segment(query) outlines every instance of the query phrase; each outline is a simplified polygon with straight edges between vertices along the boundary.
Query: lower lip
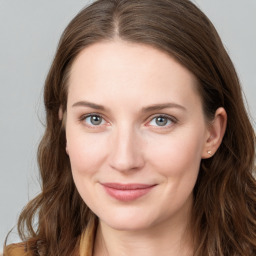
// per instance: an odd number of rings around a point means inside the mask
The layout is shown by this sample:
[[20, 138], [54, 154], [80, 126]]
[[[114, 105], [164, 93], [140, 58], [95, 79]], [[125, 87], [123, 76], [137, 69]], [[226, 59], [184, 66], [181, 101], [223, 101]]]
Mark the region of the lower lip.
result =
[[107, 193], [112, 197], [120, 201], [132, 201], [137, 199], [145, 195], [150, 192], [150, 191], [154, 186], [147, 187], [143, 188], [131, 189], [118, 189], [106, 186], [107, 185], [103, 185], [104, 188]]

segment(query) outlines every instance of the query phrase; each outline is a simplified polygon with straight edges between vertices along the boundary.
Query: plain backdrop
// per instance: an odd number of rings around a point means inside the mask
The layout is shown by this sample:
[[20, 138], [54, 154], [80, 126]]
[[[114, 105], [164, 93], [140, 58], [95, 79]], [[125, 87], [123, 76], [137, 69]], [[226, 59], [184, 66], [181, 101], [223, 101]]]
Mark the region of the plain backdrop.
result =
[[[44, 112], [42, 98], [44, 81], [55, 52], [60, 35], [68, 23], [80, 9], [92, 1], [80, 0], [0, 0], [0, 249], [7, 233], [16, 224], [18, 215], [25, 204], [37, 194], [40, 190], [36, 157], [37, 146], [43, 133]], [[256, 0], [193, 0], [207, 15], [216, 27], [235, 65], [245, 93], [252, 118], [256, 119], [256, 36]], [[19, 241], [14, 232], [9, 241]]]

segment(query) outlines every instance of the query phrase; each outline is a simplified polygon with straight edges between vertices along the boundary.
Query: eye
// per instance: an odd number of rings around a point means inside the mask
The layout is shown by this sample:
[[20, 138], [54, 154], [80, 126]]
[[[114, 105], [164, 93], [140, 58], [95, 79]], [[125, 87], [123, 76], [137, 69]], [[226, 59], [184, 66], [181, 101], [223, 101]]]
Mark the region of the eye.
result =
[[89, 126], [98, 126], [106, 124], [106, 122], [103, 118], [102, 116], [94, 114], [90, 114], [92, 115], [88, 115], [83, 118], [83, 121]]
[[148, 125], [153, 126], [164, 127], [169, 126], [173, 123], [175, 123], [175, 120], [172, 119], [175, 119], [168, 116], [162, 115], [158, 115], [160, 116], [155, 116], [148, 124]]

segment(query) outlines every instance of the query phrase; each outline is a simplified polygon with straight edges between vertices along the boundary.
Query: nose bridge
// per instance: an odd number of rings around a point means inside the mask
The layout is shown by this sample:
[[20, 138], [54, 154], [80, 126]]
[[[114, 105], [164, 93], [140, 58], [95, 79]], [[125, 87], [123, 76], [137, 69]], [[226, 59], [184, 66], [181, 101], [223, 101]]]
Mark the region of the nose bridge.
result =
[[126, 125], [123, 125], [116, 128], [111, 137], [112, 143], [111, 141], [110, 163], [111, 167], [117, 170], [122, 171], [126, 171], [138, 169], [142, 167], [144, 163], [143, 161], [143, 157], [141, 149], [141, 139], [138, 131], [134, 127]]

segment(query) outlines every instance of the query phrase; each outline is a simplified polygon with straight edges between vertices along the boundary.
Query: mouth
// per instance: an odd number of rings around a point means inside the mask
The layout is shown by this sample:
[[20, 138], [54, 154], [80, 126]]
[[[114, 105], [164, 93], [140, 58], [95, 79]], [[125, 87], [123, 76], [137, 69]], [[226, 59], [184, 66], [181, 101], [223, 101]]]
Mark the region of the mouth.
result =
[[147, 184], [129, 184], [111, 183], [101, 183], [108, 195], [109, 195], [113, 198], [120, 201], [132, 201], [137, 199], [145, 195], [151, 191], [156, 185], [156, 184], [151, 185]]

